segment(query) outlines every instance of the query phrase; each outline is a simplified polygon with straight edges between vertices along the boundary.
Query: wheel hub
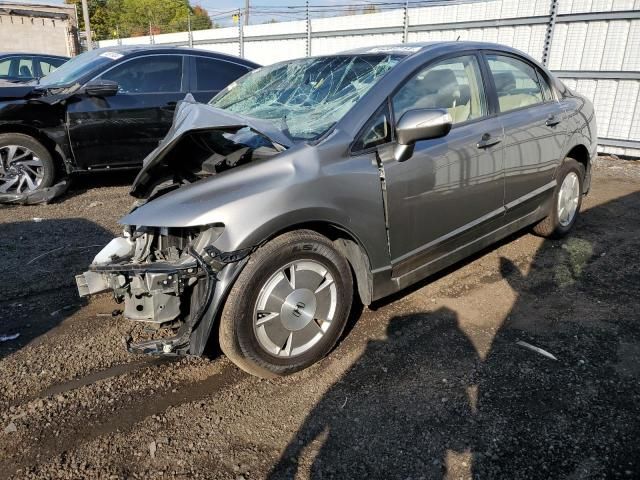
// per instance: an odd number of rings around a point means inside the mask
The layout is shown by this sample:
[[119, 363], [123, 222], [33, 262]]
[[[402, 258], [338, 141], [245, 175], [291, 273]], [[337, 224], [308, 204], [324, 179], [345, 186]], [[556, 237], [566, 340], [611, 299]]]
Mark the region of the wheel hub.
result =
[[564, 228], [572, 222], [577, 210], [579, 202], [580, 188], [578, 175], [572, 170], [564, 179], [558, 194], [557, 209], [558, 221]]
[[331, 324], [335, 314], [337, 303], [337, 290], [332, 276], [325, 266], [314, 260], [300, 260], [293, 262], [271, 275], [261, 288], [254, 310], [254, 332], [260, 346], [269, 353], [276, 356], [292, 357], [305, 353], [321, 340]]
[[8, 145], [0, 147], [0, 193], [22, 193], [36, 190], [41, 184], [44, 177], [44, 165], [37, 155], [29, 148], [18, 145]]
[[281, 313], [282, 323], [286, 329], [293, 331], [297, 331], [302, 329], [308, 325], [314, 318], [316, 311], [316, 306], [317, 302], [315, 294], [311, 290], [305, 289], [297, 289], [287, 296], [282, 306]]

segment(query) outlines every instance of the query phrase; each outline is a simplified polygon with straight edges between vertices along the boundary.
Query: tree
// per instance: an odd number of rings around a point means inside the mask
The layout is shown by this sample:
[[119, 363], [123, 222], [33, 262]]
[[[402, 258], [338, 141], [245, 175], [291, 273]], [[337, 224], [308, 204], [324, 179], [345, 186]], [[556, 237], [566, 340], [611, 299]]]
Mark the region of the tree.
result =
[[191, 24], [192, 30], [200, 30], [214, 28], [219, 28], [215, 23], [214, 25], [209, 17], [208, 13], [204, 8], [199, 5], [195, 5], [192, 9], [192, 15]]
[[[89, 12], [92, 29], [94, 33], [94, 41], [109, 38], [145, 35], [183, 31], [188, 30], [189, 15], [191, 15], [191, 30], [207, 29], [213, 26], [206, 10], [198, 5], [192, 7], [188, 0], [88, 0]], [[80, 28], [84, 28], [81, 12], [80, 0], [64, 0], [70, 4], [78, 5]]]
[[[108, 0], [89, 0], [88, 4], [91, 27], [94, 39], [95, 40], [110, 38], [113, 25], [112, 16], [108, 7], [107, 6]], [[81, 0], [65, 0], [65, 3], [75, 5], [78, 15], [79, 29], [84, 31], [84, 18], [82, 12]]]

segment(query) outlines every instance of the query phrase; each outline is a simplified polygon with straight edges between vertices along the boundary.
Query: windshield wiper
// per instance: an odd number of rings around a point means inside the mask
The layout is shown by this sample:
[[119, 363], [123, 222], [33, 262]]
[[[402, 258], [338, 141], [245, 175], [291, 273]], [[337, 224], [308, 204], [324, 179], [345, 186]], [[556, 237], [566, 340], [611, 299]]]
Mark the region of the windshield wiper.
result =
[[281, 119], [281, 127], [280, 127], [282, 131], [287, 137], [292, 139], [293, 141], [293, 138], [290, 132], [287, 122], [287, 117], [285, 114]]

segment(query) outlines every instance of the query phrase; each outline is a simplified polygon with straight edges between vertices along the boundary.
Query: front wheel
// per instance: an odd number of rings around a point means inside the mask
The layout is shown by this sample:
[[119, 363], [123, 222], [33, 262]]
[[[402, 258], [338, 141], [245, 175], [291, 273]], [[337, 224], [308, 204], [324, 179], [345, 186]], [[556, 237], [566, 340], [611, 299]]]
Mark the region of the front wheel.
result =
[[0, 134], [0, 193], [24, 194], [49, 187], [53, 184], [55, 177], [55, 170], [53, 160], [48, 150], [38, 141], [27, 135], [16, 133]]
[[259, 249], [253, 254], [234, 285], [226, 302], [221, 316], [219, 338], [221, 349], [234, 363], [247, 372], [265, 378], [287, 375], [303, 369], [320, 360], [335, 346], [346, 324], [353, 298], [353, 282], [349, 265], [346, 260], [333, 246], [330, 240], [312, 231], [300, 230], [281, 235]]
[[567, 157], [559, 168], [557, 178], [558, 182], [553, 197], [553, 204], [549, 215], [534, 227], [534, 232], [541, 236], [559, 238], [568, 234], [573, 227], [579, 215], [583, 194], [583, 183], [585, 176], [585, 170], [584, 166], [572, 158]]

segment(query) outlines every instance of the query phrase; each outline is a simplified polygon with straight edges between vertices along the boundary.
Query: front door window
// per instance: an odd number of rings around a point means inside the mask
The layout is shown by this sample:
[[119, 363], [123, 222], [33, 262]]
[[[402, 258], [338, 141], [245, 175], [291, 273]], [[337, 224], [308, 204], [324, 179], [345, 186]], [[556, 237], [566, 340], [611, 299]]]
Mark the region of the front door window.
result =
[[408, 109], [431, 108], [446, 109], [452, 117], [454, 124], [460, 123], [482, 117], [486, 114], [486, 107], [479, 66], [475, 56], [463, 56], [442, 61], [421, 70], [402, 87], [393, 98], [394, 115], [397, 121]]

